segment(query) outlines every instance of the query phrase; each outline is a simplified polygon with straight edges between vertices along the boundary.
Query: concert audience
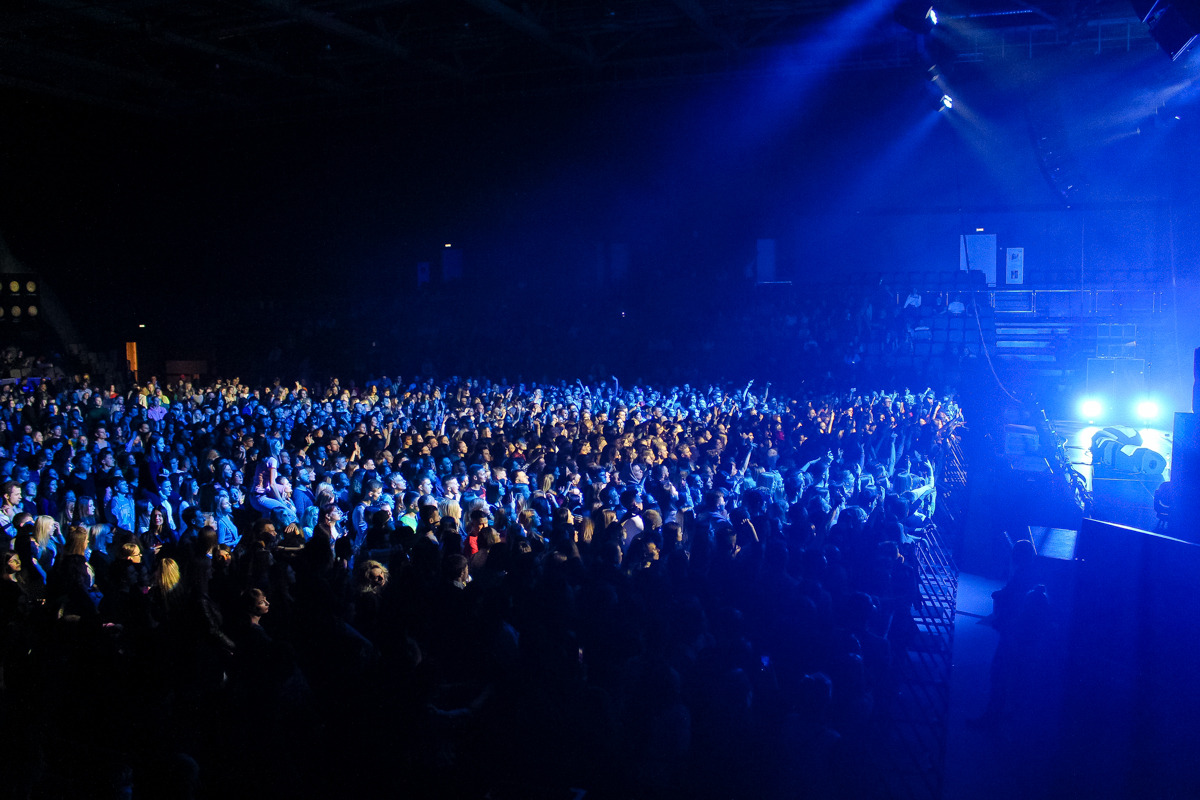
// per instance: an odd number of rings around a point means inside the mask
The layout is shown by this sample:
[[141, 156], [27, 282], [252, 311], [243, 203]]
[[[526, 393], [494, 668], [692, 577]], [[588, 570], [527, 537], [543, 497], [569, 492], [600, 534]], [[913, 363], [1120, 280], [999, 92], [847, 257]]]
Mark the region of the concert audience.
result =
[[[893, 664], [911, 634], [918, 577], [909, 557], [933, 507], [943, 448], [963, 419], [952, 398], [904, 390], [789, 397], [753, 386], [620, 386], [618, 382], [525, 384], [456, 378], [249, 387], [236, 380], [144, 384], [122, 392], [81, 379], [0, 386], [0, 527], [3, 708], [22, 728], [7, 771], [15, 797], [53, 790], [100, 796], [110, 782], [173, 795], [343, 796], [362, 791], [453, 797], [530, 796], [582, 785], [601, 795], [870, 797], [881, 791], [868, 750], [888, 722]], [[21, 509], [23, 486], [35, 486], [39, 516]]]

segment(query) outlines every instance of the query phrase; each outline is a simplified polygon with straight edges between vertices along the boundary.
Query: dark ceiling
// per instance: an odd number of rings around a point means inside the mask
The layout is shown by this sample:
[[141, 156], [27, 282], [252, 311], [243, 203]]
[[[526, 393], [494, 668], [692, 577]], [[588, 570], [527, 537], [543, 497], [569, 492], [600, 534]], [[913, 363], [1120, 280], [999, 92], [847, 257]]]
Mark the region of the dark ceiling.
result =
[[[144, 117], [250, 125], [317, 113], [347, 113], [418, 108], [519, 95], [576, 92], [607, 86], [645, 85], [761, 70], [780, 51], [825, 35], [821, 26], [847, 10], [843, 0], [242, 0], [9, 0], [0, 11], [0, 84], [23, 96], [52, 97], [72, 105], [97, 106]], [[1146, 32], [1125, 0], [955, 0], [939, 10], [944, 21], [962, 23], [941, 57], [972, 61], [1077, 48], [1148, 46]], [[928, 56], [914, 36], [886, 12], [848, 48], [837, 50], [837, 68], [874, 69], [902, 67]]]

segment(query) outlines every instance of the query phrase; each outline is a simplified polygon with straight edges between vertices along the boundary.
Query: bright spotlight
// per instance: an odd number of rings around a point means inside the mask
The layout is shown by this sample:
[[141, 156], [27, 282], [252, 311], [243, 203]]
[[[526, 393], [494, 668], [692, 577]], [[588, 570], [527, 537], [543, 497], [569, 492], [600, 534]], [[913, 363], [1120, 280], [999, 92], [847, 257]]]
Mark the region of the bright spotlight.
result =
[[1103, 405], [1097, 398], [1086, 398], [1080, 404], [1079, 409], [1082, 417], [1086, 420], [1091, 421], [1100, 417], [1103, 411]]
[[943, 94], [940, 100], [941, 106], [944, 109], [951, 109], [953, 106], [953, 100], [949, 95]]
[[1136, 406], [1136, 412], [1140, 421], [1145, 422], [1153, 421], [1159, 417], [1160, 411], [1160, 407], [1156, 401], [1149, 399], [1143, 399], [1138, 402]]
[[906, 29], [918, 35], [926, 35], [931, 32], [937, 21], [937, 16], [932, 7], [918, 0], [901, 0], [894, 10], [893, 15], [895, 20]]

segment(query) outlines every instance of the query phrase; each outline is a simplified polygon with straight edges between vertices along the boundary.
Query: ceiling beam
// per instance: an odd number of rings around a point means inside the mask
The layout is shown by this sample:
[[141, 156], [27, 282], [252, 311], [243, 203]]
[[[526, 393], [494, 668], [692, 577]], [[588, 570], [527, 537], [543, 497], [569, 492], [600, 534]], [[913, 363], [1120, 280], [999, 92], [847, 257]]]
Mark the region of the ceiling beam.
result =
[[329, 15], [300, 5], [292, 0], [258, 0], [260, 5], [288, 15], [309, 25], [352, 41], [364, 47], [385, 53], [428, 70], [440, 77], [460, 81], [464, 76], [457, 70], [435, 61], [416, 57], [410, 49], [392, 40], [370, 32]]
[[585, 50], [560, 40], [540, 23], [525, 14], [514, 9], [499, 0], [466, 0], [470, 5], [495, 17], [511, 27], [537, 41], [549, 49], [568, 59], [588, 67], [597, 66], [593, 56]]
[[80, 103], [113, 109], [144, 117], [156, 117], [160, 115], [151, 108], [108, 97], [104, 97], [54, 85], [9, 75], [0, 74], [0, 85], [7, 86], [37, 94], [54, 96]]
[[108, 27], [119, 28], [131, 33], [142, 34], [154, 41], [206, 54], [224, 62], [235, 63], [253, 70], [291, 80], [309, 80], [324, 91], [336, 94], [343, 94], [350, 88], [338, 82], [315, 76], [297, 75], [289, 72], [280, 65], [264, 58], [251, 56], [203, 41], [184, 36], [168, 31], [149, 28], [136, 18], [100, 6], [69, 0], [38, 0], [43, 4], [71, 14], [81, 16]]
[[24, 42], [0, 36], [0, 47], [7, 53], [18, 54], [26, 58], [56, 63], [73, 69], [91, 71], [109, 78], [137, 84], [147, 88], [169, 91], [179, 91], [178, 85], [158, 75], [149, 72], [133, 70], [94, 60], [56, 51], [42, 46], [35, 47]]
[[729, 33], [717, 27], [713, 22], [707, 11], [698, 0], [672, 0], [675, 4], [693, 23], [696, 27], [715, 43], [724, 48], [732, 50], [737, 49], [737, 43]]

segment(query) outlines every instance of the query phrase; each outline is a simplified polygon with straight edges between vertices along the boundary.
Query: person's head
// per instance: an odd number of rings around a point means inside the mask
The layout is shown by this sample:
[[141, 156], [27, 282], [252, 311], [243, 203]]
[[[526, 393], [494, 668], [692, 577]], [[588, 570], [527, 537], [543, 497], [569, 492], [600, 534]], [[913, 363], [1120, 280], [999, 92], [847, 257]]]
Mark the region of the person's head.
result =
[[177, 563], [173, 558], [165, 557], [159, 560], [154, 577], [154, 584], [165, 592], [169, 592], [175, 589], [179, 585], [181, 577], [180, 569]]
[[150, 510], [149, 517], [149, 526], [151, 531], [159, 531], [166, 527], [166, 515], [164, 511], [161, 507], [155, 507]]
[[35, 518], [34, 525], [33, 538], [40, 548], [46, 546], [58, 528], [58, 523], [50, 516], [43, 515]]
[[388, 569], [379, 561], [366, 560], [358, 568], [358, 585], [361, 592], [377, 592], [382, 590], [388, 583], [390, 576]]
[[462, 508], [456, 499], [444, 498], [438, 503], [440, 515], [444, 519], [453, 519], [457, 526], [461, 521], [462, 515]]
[[482, 488], [488, 477], [488, 468], [482, 464], [474, 464], [469, 467], [467, 471], [468, 480], [471, 487], [477, 489]]
[[71, 529], [67, 535], [64, 551], [67, 555], [74, 555], [87, 556], [90, 542], [90, 536], [88, 528], [77, 526]]
[[21, 572], [22, 566], [21, 558], [18, 553], [12, 550], [0, 550], [0, 565], [2, 565], [3, 572], [0, 576], [5, 579], [9, 579]]
[[19, 505], [22, 499], [22, 488], [20, 482], [11, 480], [4, 483], [2, 488], [3, 496], [3, 504], [7, 507], [15, 507]]
[[527, 532], [531, 532], [537, 529], [541, 522], [540, 518], [537, 512], [531, 508], [526, 508], [519, 513], [517, 520], [520, 527]]
[[477, 535], [489, 524], [489, 518], [487, 512], [482, 509], [477, 509], [470, 512], [467, 530], [470, 535]]
[[140, 564], [142, 561], [142, 551], [140, 545], [135, 542], [127, 542], [121, 546], [119, 557], [134, 564]]
[[469, 572], [468, 561], [466, 557], [460, 554], [455, 553], [447, 557], [443, 562], [443, 577], [448, 581], [456, 585], [463, 586], [469, 581]]
[[342, 519], [342, 513], [340, 508], [334, 503], [328, 503], [321, 507], [319, 518], [319, 524], [324, 524], [332, 526]]
[[242, 592], [241, 597], [241, 603], [243, 612], [254, 621], [256, 621], [269, 612], [270, 605], [265, 593], [261, 589], [255, 588], [249, 588]]
[[1013, 545], [1012, 554], [1012, 560], [1014, 569], [1020, 569], [1029, 566], [1034, 560], [1036, 556], [1036, 549], [1031, 541], [1026, 539], [1020, 539]]

